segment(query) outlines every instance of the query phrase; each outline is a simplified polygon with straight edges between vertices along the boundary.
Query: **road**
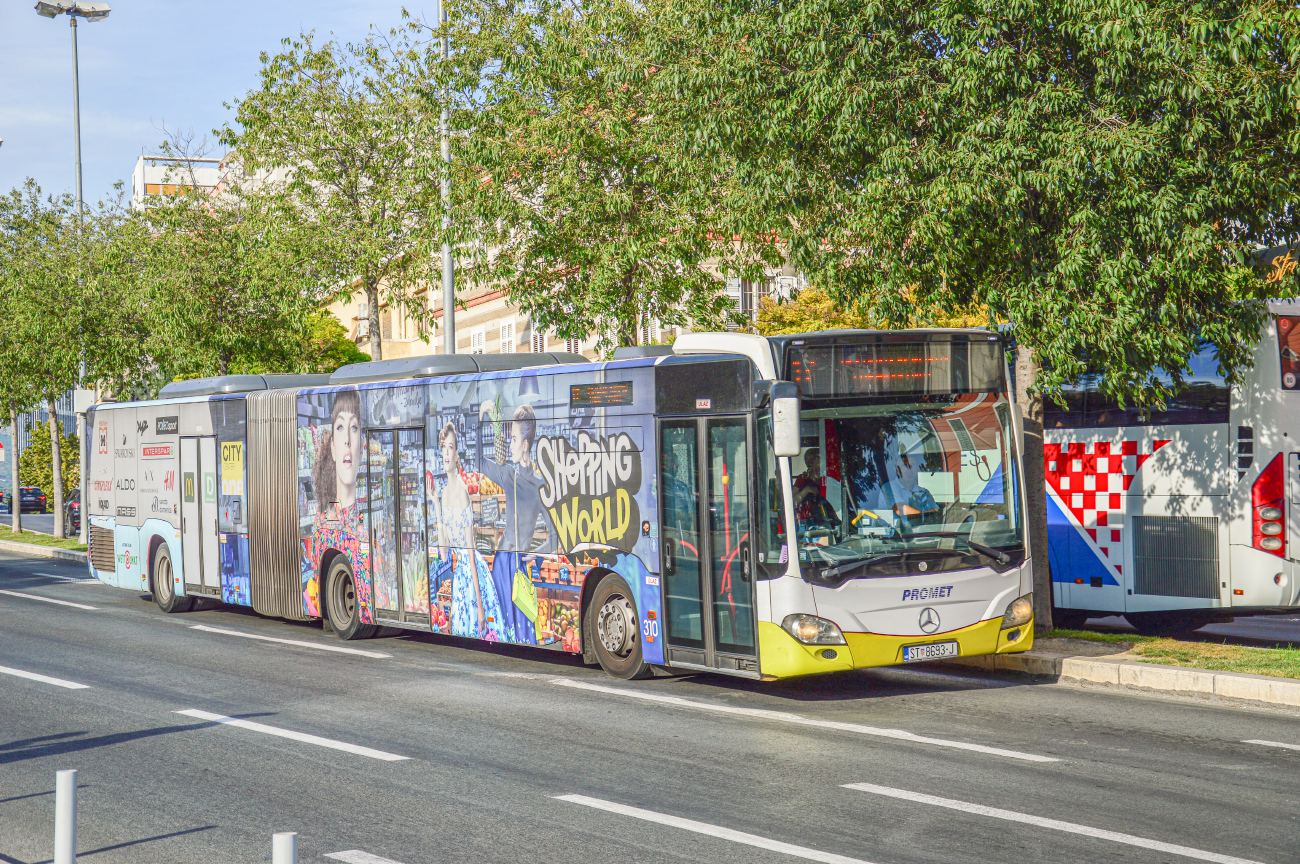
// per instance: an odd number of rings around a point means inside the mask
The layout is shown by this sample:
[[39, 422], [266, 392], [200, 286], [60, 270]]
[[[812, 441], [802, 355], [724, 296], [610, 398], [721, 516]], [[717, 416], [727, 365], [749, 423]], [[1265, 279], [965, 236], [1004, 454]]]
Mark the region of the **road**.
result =
[[1300, 746], [1300, 713], [1058, 685], [1027, 684], [930, 669], [889, 669], [769, 684], [705, 675], [622, 683], [564, 656], [432, 636], [402, 636], [345, 644], [311, 626], [281, 622], [222, 607], [167, 617], [142, 595], [84, 582], [80, 566], [0, 555], [0, 678], [0, 862], [50, 862], [55, 771], [79, 769], [78, 848], [90, 862], [266, 862], [273, 831], [298, 830], [301, 861], [401, 862], [820, 862], [894, 864], [941, 862], [1291, 862], [1300, 860], [1300, 751], [1246, 741]]
[[[52, 535], [54, 527], [54, 513], [36, 513], [28, 512], [22, 514], [23, 530]], [[12, 515], [7, 513], [0, 513], [3, 524], [7, 527], [12, 524]]]

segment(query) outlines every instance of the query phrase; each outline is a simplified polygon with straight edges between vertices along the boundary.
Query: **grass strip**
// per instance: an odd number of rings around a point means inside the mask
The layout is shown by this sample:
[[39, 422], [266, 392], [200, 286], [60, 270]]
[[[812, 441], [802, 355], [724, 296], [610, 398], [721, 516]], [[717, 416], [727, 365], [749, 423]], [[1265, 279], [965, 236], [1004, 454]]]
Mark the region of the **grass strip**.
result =
[[1090, 631], [1054, 630], [1049, 634], [1049, 638], [1070, 638], [1099, 642], [1132, 645], [1128, 652], [1136, 661], [1215, 671], [1222, 671], [1300, 679], [1300, 648], [1263, 648], [1211, 642], [1189, 641], [1133, 634], [1099, 633]]
[[57, 539], [49, 535], [34, 532], [24, 531], [16, 535], [9, 526], [0, 525], [0, 540], [6, 540], [40, 546], [60, 548], [83, 552], [87, 549], [86, 545], [80, 543], [75, 539]]

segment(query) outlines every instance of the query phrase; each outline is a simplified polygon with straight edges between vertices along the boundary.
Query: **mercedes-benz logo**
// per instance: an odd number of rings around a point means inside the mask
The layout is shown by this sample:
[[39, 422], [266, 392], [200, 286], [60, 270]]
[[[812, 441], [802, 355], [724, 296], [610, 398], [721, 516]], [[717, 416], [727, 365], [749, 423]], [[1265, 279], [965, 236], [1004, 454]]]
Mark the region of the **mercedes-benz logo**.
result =
[[929, 634], [936, 632], [940, 626], [940, 617], [937, 611], [931, 607], [926, 607], [921, 612], [919, 618], [919, 627], [924, 633]]

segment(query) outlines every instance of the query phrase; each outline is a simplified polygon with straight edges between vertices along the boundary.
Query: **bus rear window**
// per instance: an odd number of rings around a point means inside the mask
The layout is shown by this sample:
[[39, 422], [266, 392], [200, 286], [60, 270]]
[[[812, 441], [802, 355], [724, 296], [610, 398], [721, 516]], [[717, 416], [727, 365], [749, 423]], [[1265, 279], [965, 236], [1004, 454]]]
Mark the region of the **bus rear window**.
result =
[[[1219, 370], [1212, 346], [1207, 345], [1189, 358], [1189, 370], [1180, 389], [1167, 399], [1163, 411], [1152, 407], [1140, 407], [1130, 400], [1121, 408], [1117, 399], [1101, 393], [1101, 375], [1086, 375], [1075, 384], [1064, 387], [1060, 400], [1044, 399], [1044, 428], [1076, 429], [1084, 428], [1228, 423], [1230, 390]], [[1173, 379], [1162, 371], [1158, 374], [1166, 385]]]
[[1290, 316], [1277, 316], [1277, 330], [1282, 390], [1300, 390], [1300, 317]]

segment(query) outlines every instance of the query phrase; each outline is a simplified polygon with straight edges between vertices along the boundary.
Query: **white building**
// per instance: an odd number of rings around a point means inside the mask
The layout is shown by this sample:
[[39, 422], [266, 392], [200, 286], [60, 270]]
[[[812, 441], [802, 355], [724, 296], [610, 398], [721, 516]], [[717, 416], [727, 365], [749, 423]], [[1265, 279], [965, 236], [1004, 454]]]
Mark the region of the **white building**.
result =
[[196, 185], [205, 192], [209, 192], [217, 186], [221, 176], [221, 158], [193, 158], [183, 159], [174, 157], [151, 155], [140, 155], [132, 174], [131, 200], [134, 208], [142, 208], [146, 195], [176, 194], [178, 190]]

